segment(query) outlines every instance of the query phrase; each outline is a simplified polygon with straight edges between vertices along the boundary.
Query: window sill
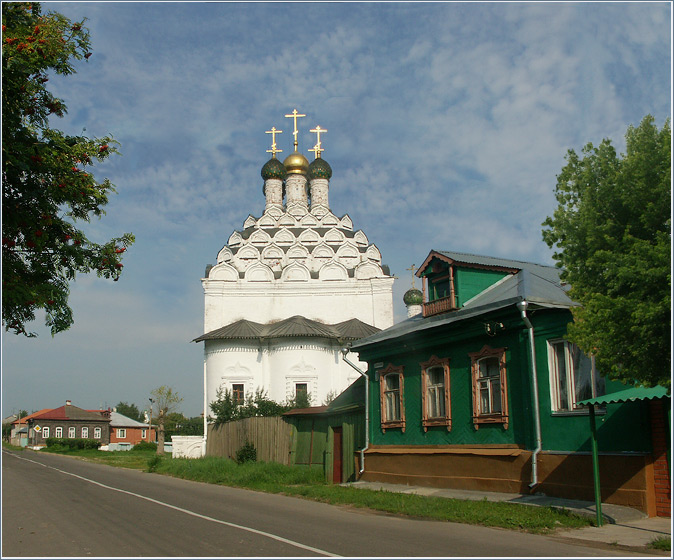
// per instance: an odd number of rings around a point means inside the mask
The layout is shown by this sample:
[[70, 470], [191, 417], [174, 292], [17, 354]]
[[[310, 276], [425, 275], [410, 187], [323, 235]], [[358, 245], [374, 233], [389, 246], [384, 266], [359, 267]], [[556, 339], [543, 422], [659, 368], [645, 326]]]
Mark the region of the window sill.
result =
[[[589, 416], [589, 409], [577, 409], [579, 410], [567, 411], [551, 411], [551, 416], [556, 417], [566, 417], [585, 416]], [[599, 408], [595, 407], [595, 415], [606, 415], [606, 408]]]
[[384, 431], [384, 434], [387, 429], [392, 429], [401, 428], [403, 433], [405, 432], [405, 421], [391, 421], [387, 422], [382, 422], [381, 425], [381, 429], [383, 433]]

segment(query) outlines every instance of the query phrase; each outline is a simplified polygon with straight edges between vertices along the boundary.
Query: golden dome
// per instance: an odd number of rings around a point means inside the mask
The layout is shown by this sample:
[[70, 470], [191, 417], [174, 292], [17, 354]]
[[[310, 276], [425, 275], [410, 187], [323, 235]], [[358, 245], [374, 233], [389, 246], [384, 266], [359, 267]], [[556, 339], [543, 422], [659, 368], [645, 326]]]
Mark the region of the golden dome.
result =
[[283, 163], [286, 169], [288, 174], [301, 174], [306, 175], [309, 165], [307, 158], [303, 155], [296, 151], [294, 151], [285, 159]]

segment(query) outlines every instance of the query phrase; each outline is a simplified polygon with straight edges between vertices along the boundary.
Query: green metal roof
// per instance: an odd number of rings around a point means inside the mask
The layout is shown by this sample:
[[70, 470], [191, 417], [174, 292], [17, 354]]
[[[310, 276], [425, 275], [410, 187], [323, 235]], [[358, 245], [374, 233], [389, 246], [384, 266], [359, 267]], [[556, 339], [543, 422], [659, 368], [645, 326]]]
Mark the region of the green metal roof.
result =
[[651, 388], [639, 387], [635, 387], [578, 402], [579, 405], [598, 405], [612, 403], [620, 403], [629, 401], [648, 400], [658, 398], [669, 397], [669, 390], [661, 386], [656, 386]]

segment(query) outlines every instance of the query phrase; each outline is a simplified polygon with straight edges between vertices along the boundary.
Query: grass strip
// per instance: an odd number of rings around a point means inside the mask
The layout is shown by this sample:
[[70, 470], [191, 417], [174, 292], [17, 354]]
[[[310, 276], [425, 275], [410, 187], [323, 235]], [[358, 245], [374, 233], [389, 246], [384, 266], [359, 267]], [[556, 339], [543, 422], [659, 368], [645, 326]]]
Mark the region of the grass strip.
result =
[[647, 544], [648, 548], [659, 550], [667, 551], [671, 551], [671, 537], [659, 537]]
[[277, 463], [249, 462], [240, 465], [230, 459], [217, 457], [205, 457], [197, 459], [173, 458], [169, 455], [159, 457], [151, 450], [107, 452], [95, 450], [49, 450], [53, 452], [112, 466], [153, 472], [189, 480], [304, 498], [335, 505], [364, 508], [389, 514], [502, 528], [544, 534], [559, 528], [577, 528], [592, 525], [594, 520], [563, 509], [499, 502], [475, 501], [415, 495], [329, 484], [325, 482], [322, 468], [312, 468], [282, 465]]

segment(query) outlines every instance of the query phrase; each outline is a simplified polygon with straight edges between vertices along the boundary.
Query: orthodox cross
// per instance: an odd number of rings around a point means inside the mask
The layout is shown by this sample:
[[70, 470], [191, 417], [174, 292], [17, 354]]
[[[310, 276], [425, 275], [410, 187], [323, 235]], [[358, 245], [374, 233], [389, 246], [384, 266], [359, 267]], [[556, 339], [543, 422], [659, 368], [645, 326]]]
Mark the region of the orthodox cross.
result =
[[294, 150], [297, 151], [298, 145], [297, 134], [298, 136], [297, 122], [297, 118], [306, 117], [306, 114], [299, 114], [295, 108], [292, 113], [284, 116], [287, 118], [293, 118], [294, 124], [294, 128], [293, 132], [294, 138]]
[[415, 286], [415, 280], [414, 271], [417, 270], [417, 269], [413, 263], [410, 267], [405, 270], [410, 270], [412, 273], [412, 288], [416, 287]]
[[272, 127], [270, 131], [265, 131], [265, 133], [273, 134], [272, 135], [272, 141], [271, 150], [265, 150], [267, 151], [265, 152], [272, 153], [272, 157], [276, 158], [276, 153], [278, 152], [282, 152], [282, 150], [277, 148], [276, 142], [275, 139], [276, 134], [279, 134], [283, 132], [283, 131], [275, 129], [275, 127]]
[[317, 142], [314, 148], [307, 150], [315, 153], [316, 158], [321, 158], [321, 153], [325, 150], [321, 148], [321, 144], [320, 137], [321, 132], [327, 132], [327, 129], [322, 129], [318, 124], [315, 129], [310, 129], [310, 132], [317, 134]]

